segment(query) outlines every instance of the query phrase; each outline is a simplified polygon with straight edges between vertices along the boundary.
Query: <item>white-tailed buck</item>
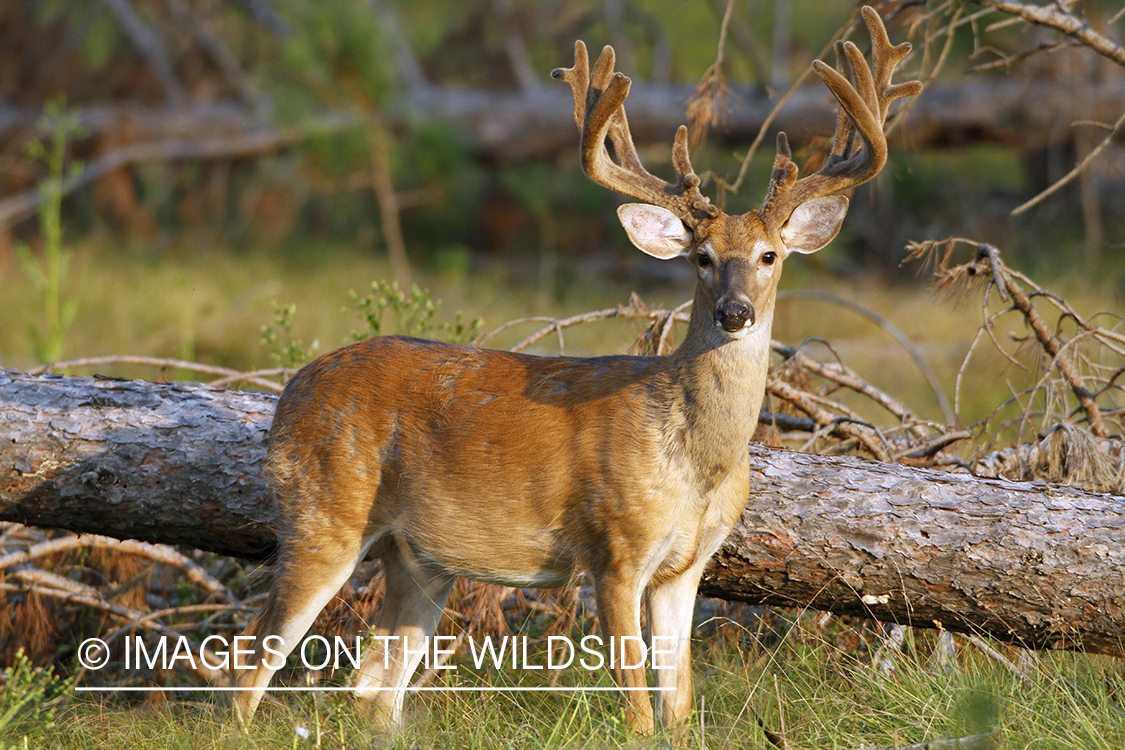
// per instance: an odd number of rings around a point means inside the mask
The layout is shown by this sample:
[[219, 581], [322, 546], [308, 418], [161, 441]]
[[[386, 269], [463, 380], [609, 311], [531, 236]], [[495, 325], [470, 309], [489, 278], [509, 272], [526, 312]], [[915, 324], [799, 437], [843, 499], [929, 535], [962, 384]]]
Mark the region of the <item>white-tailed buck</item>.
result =
[[[687, 256], [699, 275], [690, 320], [683, 344], [670, 356], [541, 357], [395, 337], [378, 337], [343, 347], [314, 361], [292, 378], [278, 402], [269, 451], [269, 468], [280, 508], [279, 548], [270, 595], [248, 631], [257, 649], [237, 675], [239, 716], [251, 716], [277, 667], [367, 554], [380, 558], [386, 575], [385, 601], [373, 629], [377, 646], [365, 659], [356, 679], [356, 693], [377, 702], [386, 723], [401, 723], [405, 689], [458, 575], [520, 588], [593, 584], [603, 641], [617, 644], [613, 675], [624, 691], [627, 724], [641, 734], [654, 728], [641, 637], [641, 596], [647, 593], [651, 637], [660, 639], [655, 707], [663, 725], [675, 724], [689, 713], [692, 701], [689, 649], [693, 608], [701, 572], [740, 514], [748, 495], [750, 443], [764, 394], [776, 291], [784, 262], [791, 252], [813, 253], [835, 237], [847, 208], [846, 198], [832, 194], [870, 180], [883, 166], [888, 152], [882, 127], [891, 101], [919, 92], [919, 82], [891, 84], [892, 72], [910, 45], [892, 46], [877, 12], [863, 8], [873, 47], [873, 71], [853, 43], [837, 43], [837, 70], [817, 61], [814, 68], [840, 103], [834, 147], [823, 169], [800, 179], [783, 133], [763, 206], [744, 215], [726, 215], [701, 194], [688, 157], [686, 128], [678, 129], [673, 152], [677, 181], [668, 183], [646, 172], [635, 150], [623, 107], [631, 81], [614, 70], [614, 51], [606, 46], [591, 73], [584, 44], [575, 44], [575, 66], [551, 74], [572, 86], [584, 171], [595, 183], [643, 202], [621, 206], [618, 214], [633, 245], [660, 259]], [[273, 653], [262, 650], [266, 636], [278, 636]]]

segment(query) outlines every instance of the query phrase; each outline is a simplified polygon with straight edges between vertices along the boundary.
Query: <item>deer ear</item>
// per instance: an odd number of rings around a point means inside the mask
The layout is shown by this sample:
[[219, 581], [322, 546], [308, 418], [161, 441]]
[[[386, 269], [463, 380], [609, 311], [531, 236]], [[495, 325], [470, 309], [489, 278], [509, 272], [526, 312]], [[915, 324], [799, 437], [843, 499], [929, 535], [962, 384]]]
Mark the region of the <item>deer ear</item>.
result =
[[782, 241], [790, 251], [806, 254], [813, 253], [827, 245], [838, 233], [848, 208], [848, 199], [837, 195], [812, 199], [801, 204], [794, 210], [781, 232]]
[[642, 251], [654, 257], [666, 260], [685, 254], [691, 247], [693, 235], [676, 215], [667, 209], [647, 204], [633, 204], [623, 204], [618, 209], [618, 216], [631, 242]]

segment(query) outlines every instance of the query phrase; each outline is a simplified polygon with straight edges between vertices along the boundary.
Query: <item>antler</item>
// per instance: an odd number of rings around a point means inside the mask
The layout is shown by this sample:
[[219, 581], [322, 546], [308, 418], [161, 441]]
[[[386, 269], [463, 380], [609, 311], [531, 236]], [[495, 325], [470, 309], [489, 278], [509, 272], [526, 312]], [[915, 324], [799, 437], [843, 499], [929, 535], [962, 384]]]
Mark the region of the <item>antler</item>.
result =
[[[694, 174], [688, 154], [686, 126], [679, 127], [674, 142], [672, 160], [678, 176], [677, 183], [669, 183], [649, 173], [642, 164], [635, 148], [623, 106], [631, 85], [630, 79], [619, 72], [614, 73], [615, 53], [610, 45], [604, 48], [595, 65], [591, 77], [586, 47], [582, 41], [575, 41], [575, 67], [554, 69], [551, 75], [570, 84], [574, 98], [574, 117], [581, 134], [581, 158], [584, 171], [596, 183], [617, 192], [670, 210], [692, 229], [698, 231], [721, 212], [699, 190], [700, 178]], [[620, 164], [613, 162], [604, 143], [608, 135]]]
[[[792, 162], [787, 137], [780, 131], [777, 140], [777, 153], [768, 194], [758, 214], [769, 226], [779, 228], [785, 224], [793, 210], [801, 203], [858, 185], [874, 177], [884, 166], [887, 156], [887, 145], [883, 127], [890, 104], [895, 100], [920, 93], [922, 82], [912, 81], [891, 85], [894, 68], [911, 50], [908, 41], [896, 46], [891, 44], [880, 16], [873, 8], [864, 5], [862, 13], [872, 39], [873, 74], [859, 49], [852, 42], [836, 42], [837, 71], [817, 59], [812, 66], [840, 103], [833, 149], [822, 170], [798, 180], [798, 167]], [[862, 148], [857, 150], [856, 133], [862, 141]]]

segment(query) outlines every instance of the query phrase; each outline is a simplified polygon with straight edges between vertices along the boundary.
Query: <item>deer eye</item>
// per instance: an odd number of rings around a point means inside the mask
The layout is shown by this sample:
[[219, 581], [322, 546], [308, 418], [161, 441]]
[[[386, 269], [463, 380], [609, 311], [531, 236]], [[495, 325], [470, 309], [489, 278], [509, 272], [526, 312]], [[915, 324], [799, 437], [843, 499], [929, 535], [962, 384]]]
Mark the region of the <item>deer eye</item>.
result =
[[772, 265], [776, 261], [777, 257], [776, 252], [770, 251], [763, 254], [760, 259], [763, 264], [768, 265]]
[[705, 252], [700, 252], [697, 257], [696, 261], [698, 266], [702, 268], [712, 265], [712, 260], [710, 256]]

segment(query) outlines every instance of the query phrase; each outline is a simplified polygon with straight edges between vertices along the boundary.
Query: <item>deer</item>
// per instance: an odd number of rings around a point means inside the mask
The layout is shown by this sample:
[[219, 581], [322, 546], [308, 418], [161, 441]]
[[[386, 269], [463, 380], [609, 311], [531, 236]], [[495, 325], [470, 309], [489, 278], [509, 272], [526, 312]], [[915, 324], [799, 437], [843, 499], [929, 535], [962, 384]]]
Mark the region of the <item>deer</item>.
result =
[[[891, 83], [894, 68], [911, 50], [908, 42], [893, 47], [878, 13], [866, 6], [861, 11], [871, 37], [873, 70], [852, 42], [836, 43], [836, 68], [817, 61], [812, 65], [839, 104], [833, 148], [821, 170], [800, 178], [784, 133], [779, 133], [772, 175], [763, 205], [743, 215], [728, 215], [704, 197], [690, 161], [685, 126], [675, 133], [672, 160], [678, 179], [671, 183], [647, 172], [638, 156], [623, 107], [631, 85], [607, 45], [591, 71], [585, 45], [576, 41], [574, 66], [551, 72], [572, 88], [582, 167], [592, 182], [640, 202], [621, 205], [617, 213], [631, 244], [657, 259], [688, 258], [698, 277], [683, 342], [669, 356], [537, 356], [395, 336], [375, 337], [326, 353], [299, 371], [283, 389], [272, 424], [267, 465], [278, 506], [278, 545], [268, 597], [244, 634], [253, 644], [235, 674], [237, 717], [249, 721], [276, 671], [325, 606], [369, 555], [380, 559], [385, 577], [384, 601], [371, 629], [377, 647], [363, 658], [354, 681], [355, 694], [375, 705], [375, 719], [387, 729], [403, 726], [404, 691], [425, 652], [417, 645], [434, 634], [457, 576], [514, 587], [592, 585], [601, 632], [620, 646], [610, 667], [623, 699], [626, 726], [639, 735], [655, 731], [654, 713], [664, 727], [676, 727], [690, 714], [693, 699], [690, 654], [693, 607], [703, 568], [728, 535], [747, 502], [750, 478], [749, 452], [766, 386], [775, 298], [784, 263], [791, 253], [814, 253], [836, 237], [849, 205], [842, 192], [874, 178], [888, 159], [884, 125], [891, 102], [920, 92], [920, 82]], [[659, 639], [662, 664], [652, 663], [656, 691], [648, 687], [641, 629], [642, 600], [646, 601], [651, 643]]]

